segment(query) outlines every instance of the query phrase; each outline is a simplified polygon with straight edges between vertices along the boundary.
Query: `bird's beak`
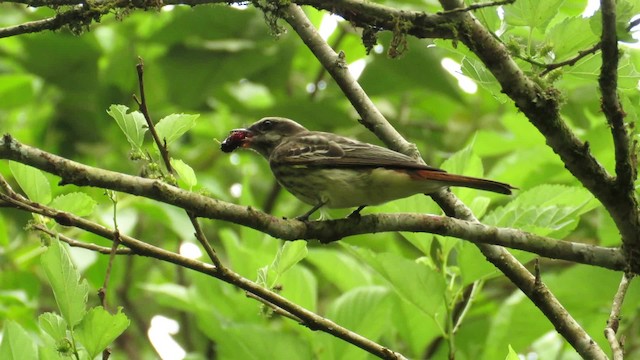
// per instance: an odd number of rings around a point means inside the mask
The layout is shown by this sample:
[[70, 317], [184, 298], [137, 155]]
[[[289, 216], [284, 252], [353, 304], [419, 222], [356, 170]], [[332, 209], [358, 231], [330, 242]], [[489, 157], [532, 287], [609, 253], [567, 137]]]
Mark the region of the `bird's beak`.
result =
[[254, 136], [253, 132], [248, 129], [241, 128], [243, 129], [237, 129], [231, 130], [229, 135], [221, 144], [221, 150], [228, 153], [233, 151], [239, 147], [245, 148], [249, 147], [251, 142], [250, 139]]

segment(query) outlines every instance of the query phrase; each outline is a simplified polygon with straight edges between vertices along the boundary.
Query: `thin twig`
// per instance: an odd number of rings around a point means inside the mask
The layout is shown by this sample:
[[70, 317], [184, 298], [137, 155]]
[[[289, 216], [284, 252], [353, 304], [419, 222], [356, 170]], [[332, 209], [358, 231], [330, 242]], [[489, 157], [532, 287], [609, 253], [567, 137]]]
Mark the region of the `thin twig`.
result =
[[[155, 142], [157, 147], [162, 155], [165, 167], [170, 174], [174, 173], [170, 160], [168, 148], [165, 139], [160, 139], [155, 128], [155, 126], [149, 114], [146, 99], [144, 83], [144, 66], [142, 58], [139, 58], [139, 62], [136, 67], [138, 76], [140, 96], [140, 100], [135, 98], [146, 121], [149, 129]], [[220, 271], [224, 271], [224, 267], [222, 263], [203, 232], [195, 214], [187, 210], [186, 211], [187, 215], [195, 230], [195, 234], [196, 238], [200, 243], [211, 260]]]
[[492, 2], [472, 4], [466, 7], [453, 9], [437, 12], [438, 15], [447, 15], [456, 13], [473, 11], [488, 7], [496, 7], [511, 4], [515, 2], [515, 0], [504, 0], [500, 1], [492, 1]]
[[590, 54], [594, 54], [601, 49], [601, 42], [599, 42], [587, 49], [578, 51], [578, 53], [573, 57], [569, 59], [560, 62], [547, 64], [543, 64], [545, 70], [541, 72], [539, 76], [545, 76], [550, 72], [558, 68], [565, 66], [573, 66], [580, 60]]
[[221, 262], [216, 252], [210, 244], [208, 240], [203, 232], [201, 227], [198, 221], [196, 216], [191, 212], [187, 211], [190, 220], [195, 231], [195, 236], [205, 250], [205, 251], [216, 267], [221, 271], [225, 271], [225, 268]]
[[140, 99], [134, 96], [135, 101], [139, 104], [139, 108], [145, 119], [149, 130], [160, 153], [163, 159], [164, 164], [167, 170], [170, 174], [174, 173], [170, 160], [170, 157], [165, 138], [161, 140], [155, 128], [154, 123], [151, 118], [148, 109], [146, 99], [144, 83], [144, 64], [142, 58], [139, 58], [139, 61], [136, 67], [138, 78], [140, 97]]
[[[35, 224], [30, 227], [33, 229], [47, 234], [52, 237], [56, 237], [70, 246], [75, 247], [81, 248], [92, 251], [107, 255], [112, 254], [112, 248], [108, 247], [100, 246], [92, 243], [88, 243], [76, 240], [69, 237], [60, 233], [53, 231], [41, 224]], [[120, 255], [135, 255], [137, 254], [128, 248], [119, 248], [115, 250], [115, 254]]]
[[105, 276], [104, 280], [103, 285], [98, 291], [98, 295], [101, 300], [103, 308], [108, 311], [107, 300], [107, 295], [108, 287], [117, 249], [120, 243], [120, 232], [118, 227], [117, 218], [117, 195], [112, 191], [107, 191], [107, 195], [112, 202], [113, 210], [113, 221], [114, 227], [112, 245], [108, 262], [105, 272]]
[[618, 331], [620, 318], [620, 314], [626, 293], [632, 280], [635, 275], [628, 273], [624, 273], [616, 293], [614, 297], [611, 310], [604, 333], [611, 347], [614, 360], [623, 360], [624, 358], [623, 339], [618, 340], [616, 334]]

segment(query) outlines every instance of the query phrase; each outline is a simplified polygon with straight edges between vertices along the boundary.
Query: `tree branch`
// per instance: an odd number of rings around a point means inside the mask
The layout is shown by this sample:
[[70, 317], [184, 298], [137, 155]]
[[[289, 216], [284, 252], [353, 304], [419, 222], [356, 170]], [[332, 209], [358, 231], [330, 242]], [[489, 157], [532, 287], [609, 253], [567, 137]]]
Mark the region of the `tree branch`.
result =
[[[157, 180], [138, 177], [87, 166], [20, 143], [6, 134], [0, 141], [0, 158], [17, 161], [40, 169], [61, 177], [61, 184], [73, 184], [79, 186], [89, 186], [108, 189], [146, 197], [182, 208], [200, 217], [223, 220], [250, 227], [283, 240], [318, 239], [325, 244], [352, 235], [396, 231], [424, 232], [456, 237], [481, 244], [499, 244], [539, 254], [543, 256], [599, 266], [615, 270], [622, 270], [627, 265], [620, 249], [595, 246], [558, 240], [532, 234], [513, 229], [492, 227], [477, 223], [446, 217], [413, 213], [405, 214], [379, 214], [362, 216], [360, 220], [348, 219], [303, 222], [296, 220], [288, 220], [272, 216], [257, 210], [221, 201], [175, 187]], [[62, 212], [56, 219], [64, 225], [65, 216]]]
[[[602, 28], [601, 42], [602, 46], [602, 65], [599, 82], [602, 98], [602, 110], [610, 126], [614, 144], [616, 168], [616, 179], [614, 188], [618, 196], [615, 206], [624, 212], [616, 215], [623, 217], [626, 224], [624, 228], [619, 227], [622, 233], [624, 243], [630, 259], [637, 259], [640, 254], [640, 236], [637, 231], [640, 227], [640, 215], [635, 194], [634, 182], [637, 177], [636, 170], [637, 162], [635, 151], [631, 146], [628, 132], [624, 123], [625, 114], [617, 94], [618, 78], [618, 63], [619, 55], [616, 24], [616, 4], [614, 0], [601, 0]], [[626, 228], [631, 228], [636, 231], [632, 235]]]
[[110, 9], [99, 11], [91, 9], [79, 5], [74, 8], [56, 15], [56, 16], [40, 20], [37, 20], [9, 27], [0, 28], [0, 38], [8, 37], [23, 34], [39, 32], [46, 30], [57, 30], [67, 25], [74, 24], [79, 27], [88, 25], [93, 21], [97, 19], [102, 15], [108, 12]]

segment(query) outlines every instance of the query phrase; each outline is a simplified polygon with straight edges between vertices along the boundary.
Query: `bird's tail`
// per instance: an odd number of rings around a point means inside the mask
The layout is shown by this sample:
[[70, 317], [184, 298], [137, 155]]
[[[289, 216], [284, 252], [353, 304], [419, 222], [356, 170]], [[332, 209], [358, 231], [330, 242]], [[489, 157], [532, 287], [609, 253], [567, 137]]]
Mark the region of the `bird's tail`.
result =
[[428, 180], [437, 181], [447, 186], [455, 186], [471, 188], [509, 195], [512, 194], [512, 190], [517, 188], [505, 183], [495, 181], [486, 179], [471, 177], [460, 175], [450, 174], [445, 172], [428, 170], [417, 170], [415, 175], [421, 179]]

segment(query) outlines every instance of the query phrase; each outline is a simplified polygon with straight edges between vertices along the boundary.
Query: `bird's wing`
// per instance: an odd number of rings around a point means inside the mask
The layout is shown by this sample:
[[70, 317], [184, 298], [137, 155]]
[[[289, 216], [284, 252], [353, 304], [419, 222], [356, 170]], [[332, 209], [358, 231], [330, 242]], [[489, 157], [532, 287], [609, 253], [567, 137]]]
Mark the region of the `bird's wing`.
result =
[[317, 167], [386, 167], [391, 168], [442, 171], [443, 170], [418, 163], [410, 157], [401, 153], [383, 147], [354, 140], [330, 133], [309, 132], [291, 137], [275, 148], [271, 155], [270, 160], [271, 164], [285, 165], [299, 165]]

